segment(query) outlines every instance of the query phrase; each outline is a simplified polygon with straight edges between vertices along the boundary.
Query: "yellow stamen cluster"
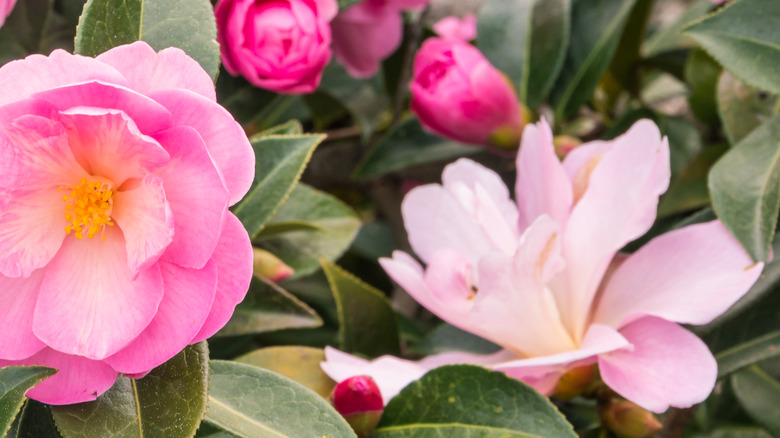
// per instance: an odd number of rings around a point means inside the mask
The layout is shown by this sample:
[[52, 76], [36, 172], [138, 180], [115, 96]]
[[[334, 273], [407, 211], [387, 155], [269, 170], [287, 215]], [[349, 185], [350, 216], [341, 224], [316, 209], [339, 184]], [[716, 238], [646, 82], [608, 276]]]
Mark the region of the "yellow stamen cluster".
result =
[[65, 227], [67, 235], [73, 232], [76, 239], [81, 239], [86, 235], [91, 240], [100, 230], [102, 239], [105, 240], [104, 234], [105, 226], [113, 226], [110, 216], [113, 205], [113, 191], [110, 185], [99, 180], [89, 180], [83, 177], [79, 184], [72, 188], [68, 187], [58, 187], [58, 192], [62, 190], [70, 191], [69, 195], [63, 195], [62, 200], [66, 203], [64, 217], [69, 222]]

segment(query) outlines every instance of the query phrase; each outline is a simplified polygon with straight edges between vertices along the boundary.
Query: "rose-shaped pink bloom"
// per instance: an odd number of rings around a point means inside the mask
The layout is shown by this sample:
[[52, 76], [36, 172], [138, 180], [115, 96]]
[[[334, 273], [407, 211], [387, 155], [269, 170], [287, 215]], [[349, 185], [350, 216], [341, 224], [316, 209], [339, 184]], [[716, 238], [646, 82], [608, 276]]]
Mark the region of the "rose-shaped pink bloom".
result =
[[254, 178], [254, 154], [243, 131], [230, 114], [216, 103], [213, 81], [197, 62], [174, 47], [157, 53], [144, 42], [114, 48], [94, 59], [56, 50], [49, 56], [33, 55], [0, 68], [0, 260], [0, 319], [4, 327], [0, 342], [0, 366], [37, 364], [57, 368], [59, 372], [28, 392], [28, 396], [48, 404], [67, 404], [93, 400], [112, 386], [118, 374], [141, 375], [166, 361], [187, 345], [206, 339], [224, 325], [247, 291], [252, 271], [252, 249], [246, 230], [227, 208], [244, 196]]
[[662, 412], [670, 406], [687, 407], [705, 400], [715, 384], [718, 366], [704, 342], [679, 324], [705, 324], [724, 312], [750, 288], [764, 267], [754, 262], [719, 220], [687, 226], [657, 237], [629, 256], [617, 253], [624, 245], [646, 233], [655, 220], [658, 198], [668, 187], [670, 176], [669, 145], [652, 122], [642, 120], [625, 134], [615, 140], [586, 143], [569, 153], [561, 164], [555, 154], [551, 129], [544, 121], [526, 128], [517, 161], [516, 204], [498, 175], [465, 158], [445, 168], [442, 185], [427, 185], [411, 190], [401, 206], [412, 249], [428, 265], [425, 269], [409, 255], [398, 251], [391, 258], [379, 260], [390, 276], [426, 308], [453, 325], [487, 339], [505, 348], [492, 356], [449, 352], [415, 363], [387, 357], [368, 363], [329, 349], [323, 369], [339, 381], [348, 372], [372, 376], [383, 391], [394, 392], [432, 367], [449, 363], [479, 363], [522, 380], [549, 394], [560, 376], [569, 369], [596, 362], [605, 383], [622, 396], [653, 412]]
[[218, 0], [215, 9], [223, 65], [230, 74], [243, 76], [254, 85], [280, 93], [296, 94], [313, 92], [319, 84], [323, 70], [331, 58], [331, 33], [329, 22], [337, 14], [338, 6], [335, 0]]
[[522, 130], [521, 110], [514, 90], [504, 75], [492, 66], [477, 48], [457, 38], [429, 38], [416, 54], [411, 85], [411, 109], [425, 127], [438, 134], [461, 142], [479, 145], [493, 145], [506, 148], [517, 148]]
[[366, 0], [344, 10], [332, 21], [333, 41], [333, 47], [336, 58], [343, 64], [350, 75], [357, 78], [365, 78], [373, 76], [379, 69], [381, 61], [391, 55], [401, 44], [403, 35], [403, 24], [401, 13], [402, 9], [410, 9], [427, 4], [431, 0]]
[[17, 0], [0, 0], [0, 27], [4, 24], [6, 19], [12, 12]]

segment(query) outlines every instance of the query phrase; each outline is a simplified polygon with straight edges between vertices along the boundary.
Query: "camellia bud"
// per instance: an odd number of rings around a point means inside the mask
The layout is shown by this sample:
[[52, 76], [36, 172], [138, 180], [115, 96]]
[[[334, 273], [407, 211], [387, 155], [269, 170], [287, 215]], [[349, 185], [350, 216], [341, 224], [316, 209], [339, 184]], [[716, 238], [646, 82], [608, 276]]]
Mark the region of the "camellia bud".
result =
[[343, 381], [335, 387], [331, 396], [334, 407], [347, 421], [360, 438], [368, 437], [376, 428], [382, 414], [384, 405], [381, 393], [373, 379], [369, 376], [354, 376]]
[[293, 274], [294, 274], [294, 270], [274, 255], [267, 251], [258, 248], [254, 248], [254, 255], [253, 270], [254, 274], [263, 279], [269, 280], [273, 282], [278, 282], [283, 280]]
[[553, 142], [555, 149], [555, 151], [559, 158], [563, 159], [569, 153], [582, 143], [582, 141], [575, 137], [567, 135], [558, 135], [553, 138]]
[[565, 373], [559, 380], [554, 389], [552, 396], [558, 399], [566, 401], [571, 399], [581, 394], [591, 383], [595, 375], [595, 365], [593, 364], [574, 368]]
[[631, 402], [624, 400], [611, 402], [602, 413], [602, 418], [605, 424], [616, 434], [621, 437], [628, 438], [643, 438], [651, 436], [656, 432], [662, 428], [662, 425], [652, 413]]

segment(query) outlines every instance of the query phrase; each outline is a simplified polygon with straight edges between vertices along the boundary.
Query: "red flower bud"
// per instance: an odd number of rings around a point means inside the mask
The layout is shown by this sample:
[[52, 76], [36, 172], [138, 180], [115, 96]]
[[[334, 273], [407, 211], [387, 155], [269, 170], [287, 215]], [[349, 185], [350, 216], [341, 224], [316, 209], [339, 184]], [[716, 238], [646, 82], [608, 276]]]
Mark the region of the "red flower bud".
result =
[[267, 251], [258, 248], [254, 248], [254, 257], [253, 268], [254, 274], [263, 279], [269, 280], [273, 282], [280, 282], [294, 273], [294, 270], [274, 255]]
[[380, 390], [372, 378], [368, 376], [354, 376], [339, 383], [334, 389], [331, 397], [335, 408], [347, 421], [359, 437], [368, 437], [375, 429], [381, 417], [384, 405]]

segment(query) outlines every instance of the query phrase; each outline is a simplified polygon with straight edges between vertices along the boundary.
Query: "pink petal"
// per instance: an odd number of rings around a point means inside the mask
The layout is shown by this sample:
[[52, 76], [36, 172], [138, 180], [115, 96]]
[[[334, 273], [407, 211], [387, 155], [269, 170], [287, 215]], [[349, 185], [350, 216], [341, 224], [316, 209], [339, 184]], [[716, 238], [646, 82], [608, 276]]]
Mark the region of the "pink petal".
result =
[[135, 273], [148, 267], [156, 262], [172, 241], [174, 234], [174, 218], [170, 206], [166, 200], [162, 179], [154, 174], [147, 174], [137, 187], [130, 190], [117, 192], [114, 196], [114, 205], [112, 213], [112, 217], [125, 236], [127, 256], [130, 270]]
[[672, 231], [654, 239], [626, 259], [610, 279], [604, 291], [595, 317], [595, 321], [615, 327], [626, 325], [646, 315], [651, 315], [671, 321], [689, 324], [706, 324], [722, 313], [747, 292], [763, 270], [763, 263], [754, 263], [736, 240], [719, 220], [706, 223], [693, 225]]
[[43, 270], [37, 270], [28, 278], [10, 278], [0, 275], [0, 321], [4, 321], [3, 334], [0, 338], [0, 358], [8, 360], [20, 360], [31, 356], [44, 348], [45, 344], [34, 335], [32, 330], [33, 318], [33, 313], [43, 275]]
[[135, 374], [150, 370], [160, 365], [181, 351], [196, 335], [205, 321], [212, 306], [217, 286], [217, 270], [215, 262], [211, 261], [199, 270], [179, 267], [168, 263], [160, 263], [165, 293], [155, 317], [142, 333], [127, 346], [104, 361], [117, 371], [126, 374]]
[[171, 163], [157, 172], [164, 179], [165, 195], [173, 213], [175, 225], [174, 237], [161, 259], [186, 267], [201, 268], [206, 264], [213, 254], [219, 238], [219, 232], [227, 207], [229, 195], [206, 149], [202, 139], [194, 129], [186, 127], [178, 127], [156, 135], [159, 141], [171, 155]]
[[138, 41], [133, 43], [116, 47], [97, 56], [97, 60], [116, 69], [127, 79], [128, 87], [143, 94], [148, 95], [156, 91], [168, 89], [185, 89], [199, 94], [212, 101], [216, 101], [215, 86], [207, 72], [192, 58], [180, 49], [171, 47], [162, 50], [158, 53], [144, 41]]
[[26, 396], [43, 403], [57, 405], [64, 405], [92, 401], [113, 386], [118, 374], [107, 365], [100, 361], [95, 361], [82, 357], [61, 353], [49, 348], [45, 348], [30, 358], [20, 361], [6, 361], [0, 360], [0, 366], [23, 365], [34, 365], [45, 366], [57, 369], [57, 374], [46, 379], [27, 392]]
[[154, 98], [171, 112], [173, 119], [173, 123], [177, 126], [188, 126], [198, 131], [204, 142], [209, 153], [221, 174], [230, 193], [230, 205], [235, 204], [245, 195], [253, 182], [255, 169], [255, 161], [254, 152], [242, 128], [224, 108], [199, 96], [182, 91], [162, 91], [154, 94]]
[[379, 69], [381, 61], [388, 57], [401, 45], [403, 25], [400, 13], [396, 10], [385, 6], [381, 0], [366, 0], [347, 9], [336, 17], [331, 24], [334, 54], [338, 61], [343, 64], [350, 75], [359, 78], [367, 78], [373, 76]]
[[225, 216], [219, 241], [212, 256], [212, 261], [216, 263], [217, 275], [216, 296], [208, 317], [195, 337], [189, 343], [195, 343], [210, 337], [225, 325], [232, 315], [237, 304], [243, 300], [248, 290], [252, 275], [253, 252], [250, 240], [246, 230], [236, 216], [229, 211]]
[[116, 227], [106, 227], [104, 241], [99, 237], [79, 240], [70, 235], [63, 243], [61, 250], [47, 266], [33, 320], [33, 330], [36, 336], [49, 346], [64, 353], [81, 355], [91, 359], [101, 360], [120, 350], [140, 334], [151, 321], [163, 296], [163, 285], [158, 266], [153, 266], [135, 275], [128, 268], [125, 249], [125, 239]]
[[654, 317], [645, 317], [621, 329], [621, 334], [634, 346], [633, 350], [622, 350], [600, 355], [599, 364], [601, 376], [606, 384], [623, 397], [651, 411], [659, 413], [663, 412], [670, 406], [686, 408], [705, 400], [713, 389], [717, 375], [717, 364], [707, 347], [699, 338], [676, 324]]
[[476, 17], [472, 14], [466, 14], [461, 21], [460, 18], [453, 16], [446, 17], [440, 20], [433, 25], [433, 31], [441, 37], [458, 39], [464, 41], [470, 41], [475, 39], [477, 35], [477, 22]]
[[335, 0], [317, 0], [316, 3], [317, 3], [318, 13], [321, 19], [323, 19], [326, 21], [331, 21], [337, 14], [339, 9], [338, 4]]
[[571, 181], [565, 172], [560, 161], [555, 153], [552, 130], [543, 118], [538, 124], [526, 126], [523, 132], [522, 143], [517, 158], [517, 177], [515, 189], [519, 214], [519, 230], [525, 230], [540, 216], [545, 214], [551, 217], [562, 227], [566, 225], [572, 205], [573, 198]]

